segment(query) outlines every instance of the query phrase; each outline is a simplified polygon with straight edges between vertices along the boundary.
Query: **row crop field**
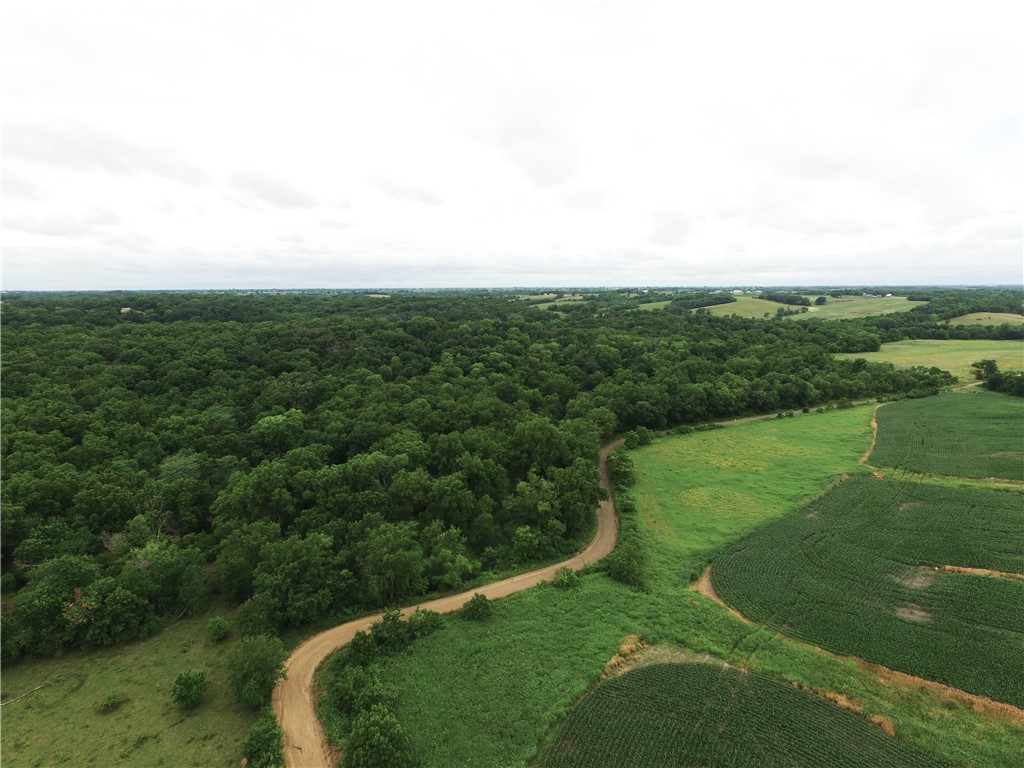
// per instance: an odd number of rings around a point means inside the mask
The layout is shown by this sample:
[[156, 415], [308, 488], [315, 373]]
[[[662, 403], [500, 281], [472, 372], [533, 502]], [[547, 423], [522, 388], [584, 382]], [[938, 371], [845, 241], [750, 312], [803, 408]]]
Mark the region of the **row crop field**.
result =
[[934, 398], [901, 401], [879, 409], [877, 416], [879, 430], [876, 444], [869, 461], [877, 467], [892, 467], [933, 474], [1024, 480], [1024, 401], [990, 392], [972, 392], [968, 394], [953, 393]]
[[646, 665], [602, 683], [570, 712], [539, 765], [545, 768], [587, 768], [591, 766], [643, 766], [650, 767], [717, 765], [763, 768], [803, 765], [844, 767], [867, 766], [938, 766], [943, 764], [904, 741], [889, 737], [867, 718], [762, 674], [700, 662]]
[[1024, 581], [938, 571], [939, 566], [950, 565], [1019, 573], [1024, 572], [1024, 495], [1014, 490], [993, 490], [857, 476], [798, 512], [760, 529], [733, 545], [713, 566], [713, 581], [724, 600], [749, 618], [832, 651], [857, 657], [1017, 706], [1024, 706]]

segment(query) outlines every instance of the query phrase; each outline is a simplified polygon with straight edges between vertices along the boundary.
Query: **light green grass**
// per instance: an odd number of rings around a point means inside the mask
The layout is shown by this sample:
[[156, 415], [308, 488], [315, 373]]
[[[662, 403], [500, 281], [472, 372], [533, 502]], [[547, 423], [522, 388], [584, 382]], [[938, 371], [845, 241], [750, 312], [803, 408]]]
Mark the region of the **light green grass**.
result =
[[633, 454], [638, 473], [639, 524], [654, 572], [648, 593], [635, 592], [597, 573], [584, 576], [576, 589], [537, 588], [496, 602], [493, 617], [483, 624], [449, 617], [442, 629], [388, 660], [382, 675], [397, 694], [396, 712], [426, 766], [481, 768], [524, 765], [554, 737], [551, 727], [596, 680], [627, 634], [640, 634], [649, 642], [708, 655], [814, 689], [836, 691], [861, 703], [864, 718], [877, 714], [891, 719], [899, 736], [964, 765], [1013, 766], [1024, 738], [1024, 728], [972, 711], [969, 706], [940, 699], [936, 693], [885, 685], [853, 663], [829, 656], [733, 618], [723, 608], [688, 589], [690, 575], [710, 554], [740, 533], [791, 510], [795, 504], [821, 493], [842, 473], [866, 471], [856, 463], [870, 443], [870, 407], [738, 426], [659, 441]]
[[1021, 370], [1024, 365], [1024, 341], [1018, 340], [907, 340], [882, 345], [880, 351], [872, 353], [840, 353], [837, 357], [850, 359], [863, 358], [871, 362], [888, 362], [899, 368], [908, 368], [913, 366], [936, 367], [950, 372], [965, 382], [973, 380], [970, 366], [974, 362], [984, 359], [994, 359], [1001, 370]]
[[661, 440], [634, 452], [638, 480], [633, 491], [648, 528], [660, 545], [655, 552], [662, 560], [655, 574], [672, 574], [673, 564], [686, 563], [692, 568], [703, 564], [703, 556], [764, 522], [779, 518], [844, 474], [857, 469], [857, 461], [871, 441], [871, 405], [824, 414], [800, 415], [792, 418], [757, 421], [711, 433], [708, 439]]
[[817, 296], [807, 295], [812, 303], [806, 314], [794, 315], [792, 319], [804, 319], [815, 317], [826, 319], [842, 319], [866, 317], [907, 311], [926, 302], [908, 300], [904, 297], [886, 297], [876, 298], [856, 296], [827, 297], [827, 303], [819, 306], [812, 304]]
[[978, 313], [972, 313], [953, 318], [948, 322], [952, 325], [1000, 325], [1006, 323], [1012, 325], [1024, 325], [1024, 315], [1008, 313], [993, 313], [980, 312]]
[[[840, 319], [873, 316], [897, 312], [907, 311], [918, 305], [927, 302], [910, 302], [905, 297], [869, 298], [857, 296], [846, 296], [839, 298], [828, 297], [828, 302], [824, 305], [814, 307], [813, 302], [817, 296], [808, 294], [807, 297], [812, 303], [807, 312], [789, 316], [794, 319], [804, 319], [815, 317], [826, 319]], [[800, 308], [741, 294], [735, 303], [716, 305], [704, 308], [713, 315], [724, 316], [736, 315], [742, 317], [761, 318], [765, 316], [774, 317], [780, 307], [791, 310]]]
[[735, 302], [714, 305], [702, 308], [712, 315], [721, 316], [730, 316], [735, 315], [739, 317], [760, 318], [765, 316], [774, 317], [780, 307], [786, 307], [786, 305], [745, 295], [738, 295]]
[[[179, 622], [152, 638], [87, 653], [73, 652], [58, 658], [25, 661], [3, 669], [2, 762], [5, 768], [65, 766], [211, 766], [237, 767], [241, 758], [241, 747], [256, 713], [229, 700], [225, 665], [234, 637], [215, 645], [206, 637], [205, 626], [209, 616]], [[171, 702], [170, 689], [177, 674], [193, 668], [205, 671], [209, 684], [199, 708], [185, 712]], [[98, 714], [97, 705], [112, 693], [128, 698], [115, 712]], [[49, 681], [53, 683], [30, 693], [33, 688]]]
[[658, 301], [641, 304], [637, 308], [644, 311], [650, 311], [661, 310], [671, 304], [671, 300], [665, 300], [661, 301]]

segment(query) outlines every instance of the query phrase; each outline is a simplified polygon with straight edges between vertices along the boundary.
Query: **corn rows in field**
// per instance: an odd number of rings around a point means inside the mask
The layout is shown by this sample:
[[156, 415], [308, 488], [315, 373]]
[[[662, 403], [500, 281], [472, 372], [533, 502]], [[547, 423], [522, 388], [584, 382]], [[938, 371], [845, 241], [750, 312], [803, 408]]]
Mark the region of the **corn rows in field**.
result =
[[853, 478], [804, 509], [760, 529], [736, 543], [712, 565], [713, 583], [724, 600], [749, 618], [840, 654], [851, 655], [1018, 706], [1024, 706], [1024, 581], [939, 572], [938, 566], [951, 565], [1024, 573], [1024, 495], [1017, 491], [967, 488], [862, 476]]
[[601, 766], [644, 766], [650, 768], [699, 765], [765, 768], [800, 765], [851, 768], [858, 766], [937, 766], [945, 764], [902, 741], [888, 736], [864, 716], [842, 709], [834, 704], [762, 674], [698, 663], [648, 665], [604, 682], [571, 711], [539, 764], [545, 768], [586, 768]]
[[901, 468], [922, 473], [971, 477], [991, 477], [1024, 480], [1024, 399], [980, 391], [967, 394], [949, 394], [937, 397], [897, 402], [878, 409], [878, 439], [868, 462], [875, 466]]

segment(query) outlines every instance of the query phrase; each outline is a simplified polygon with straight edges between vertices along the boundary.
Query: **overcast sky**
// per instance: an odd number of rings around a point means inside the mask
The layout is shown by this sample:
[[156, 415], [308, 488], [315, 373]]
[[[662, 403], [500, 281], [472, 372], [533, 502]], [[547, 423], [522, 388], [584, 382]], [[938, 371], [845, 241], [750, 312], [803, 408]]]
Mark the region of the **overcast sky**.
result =
[[3, 289], [884, 284], [1021, 284], [1024, 174], [1024, 16], [1012, 2], [523, 2], [245, 2], [240, 1], [6, 2], [3, 12]]

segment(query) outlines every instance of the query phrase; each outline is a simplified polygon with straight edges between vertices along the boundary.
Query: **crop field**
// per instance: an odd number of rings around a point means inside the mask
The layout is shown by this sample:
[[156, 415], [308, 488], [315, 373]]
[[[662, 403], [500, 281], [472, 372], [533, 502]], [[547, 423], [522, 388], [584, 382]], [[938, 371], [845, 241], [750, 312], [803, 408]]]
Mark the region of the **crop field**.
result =
[[702, 663], [678, 663], [644, 666], [602, 683], [568, 714], [556, 738], [537, 765], [546, 768], [582, 768], [612, 766], [668, 767], [686, 765], [726, 765], [738, 768], [781, 768], [797, 765], [830, 766], [841, 768], [888, 766], [938, 766], [944, 763], [905, 742], [891, 738], [867, 718], [762, 674]]
[[1007, 703], [1024, 707], [1024, 581], [936, 571], [937, 566], [950, 565], [1013, 572], [1024, 572], [1024, 496], [1016, 491], [955, 487], [860, 476], [852, 479], [805, 509], [776, 522], [738, 542], [712, 566], [714, 585], [724, 600], [747, 617], [840, 654], [851, 655]]
[[950, 372], [965, 382], [973, 381], [971, 364], [982, 359], [994, 359], [1001, 370], [1021, 370], [1024, 366], [1024, 341], [1018, 340], [908, 340], [883, 344], [877, 353], [838, 353], [837, 357], [850, 359], [862, 358], [872, 362], [888, 362], [899, 368], [908, 368], [913, 366], [936, 367]]
[[637, 500], [647, 529], [660, 545], [651, 554], [659, 562], [654, 577], [676, 580], [705, 564], [708, 554], [762, 523], [780, 517], [850, 469], [870, 442], [872, 405], [823, 414], [807, 414], [788, 419], [768, 419], [714, 432], [710, 439], [699, 437], [657, 441], [633, 453], [638, 478], [632, 494]]
[[[256, 715], [252, 709], [237, 704], [228, 697], [226, 663], [233, 639], [214, 645], [205, 634], [206, 616], [182, 621], [151, 638], [85, 653], [75, 652], [56, 658], [23, 661], [3, 670], [3, 719], [2, 762], [5, 768], [68, 766], [179, 766], [183, 765], [237, 767], [241, 758], [241, 746]], [[210, 684], [198, 709], [183, 711], [171, 701], [170, 690], [176, 675], [188, 669], [204, 670]], [[115, 711], [100, 713], [100, 704], [109, 697], [123, 697], [123, 702]]]
[[662, 439], [631, 453], [639, 476], [631, 495], [640, 503], [635, 517], [649, 561], [649, 589], [633, 591], [598, 572], [584, 575], [575, 589], [540, 588], [499, 600], [486, 623], [447, 617], [443, 628], [387, 660], [381, 677], [397, 696], [395, 711], [424, 766], [490, 768], [528, 763], [544, 750], [549, 729], [592, 686], [625, 637], [636, 633], [652, 644], [667, 645], [689, 654], [707, 654], [790, 684], [839, 693], [860, 704], [864, 718], [878, 715], [893, 722], [899, 740], [913, 742], [958, 765], [1015, 766], [1024, 736], [1024, 725], [997, 718], [934, 691], [885, 684], [857, 665], [745, 623], [687, 587], [691, 573], [738, 536], [820, 494], [845, 473], [869, 473], [856, 462], [870, 443], [870, 407], [743, 424], [722, 430]]
[[953, 318], [948, 322], [952, 325], [1000, 325], [1006, 323], [1012, 325], [1024, 325], [1024, 315], [1008, 313], [984, 312], [972, 313]]
[[902, 401], [880, 408], [877, 413], [879, 432], [877, 442], [869, 460], [873, 466], [890, 467], [931, 474], [1001, 478], [1024, 481], [1024, 400], [990, 392], [979, 391], [967, 393], [951, 393], [932, 398]]

